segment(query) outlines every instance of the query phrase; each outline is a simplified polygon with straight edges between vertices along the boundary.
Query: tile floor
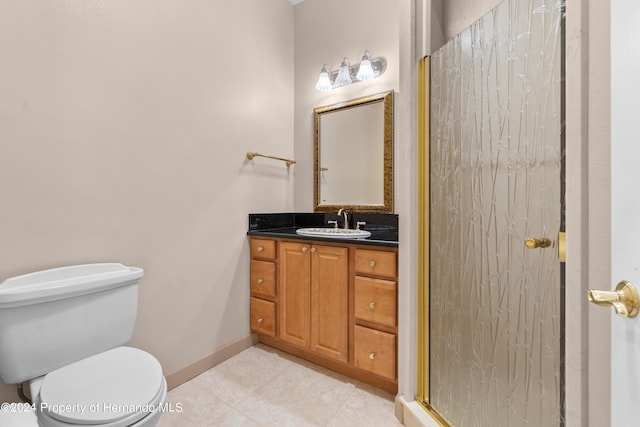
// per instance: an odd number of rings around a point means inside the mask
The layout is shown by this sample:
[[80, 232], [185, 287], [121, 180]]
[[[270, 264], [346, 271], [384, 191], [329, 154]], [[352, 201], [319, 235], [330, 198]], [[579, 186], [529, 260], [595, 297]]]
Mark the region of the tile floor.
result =
[[210, 426], [253, 427], [264, 426], [283, 427], [287, 426], [298, 427], [311, 426], [334, 427], [385, 427], [401, 426], [394, 414], [393, 396], [370, 386], [259, 343], [186, 383], [170, 391], [167, 396], [167, 402], [172, 403], [174, 408], [178, 408], [177, 403], [181, 403], [182, 412], [165, 412], [157, 427], [205, 427]]

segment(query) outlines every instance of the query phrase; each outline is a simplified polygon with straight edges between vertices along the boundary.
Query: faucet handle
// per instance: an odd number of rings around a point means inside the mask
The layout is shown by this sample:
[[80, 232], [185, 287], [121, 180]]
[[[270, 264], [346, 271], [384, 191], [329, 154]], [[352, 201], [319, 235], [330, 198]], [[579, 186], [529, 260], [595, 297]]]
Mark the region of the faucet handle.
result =
[[366, 225], [366, 222], [362, 221], [357, 221], [356, 226], [356, 230], [360, 230], [360, 226], [362, 225]]
[[336, 220], [330, 220], [326, 223], [331, 224], [333, 224], [336, 229], [338, 228], [338, 221]]

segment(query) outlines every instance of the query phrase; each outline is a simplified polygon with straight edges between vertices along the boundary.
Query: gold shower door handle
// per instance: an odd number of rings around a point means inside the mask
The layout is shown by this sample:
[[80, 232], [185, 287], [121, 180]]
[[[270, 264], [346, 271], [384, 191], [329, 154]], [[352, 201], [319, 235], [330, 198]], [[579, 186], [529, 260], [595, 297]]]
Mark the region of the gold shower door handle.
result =
[[615, 291], [588, 290], [588, 297], [589, 301], [597, 305], [605, 306], [609, 305], [613, 306], [617, 315], [623, 317], [634, 317], [637, 315], [640, 308], [640, 301], [638, 293], [635, 287], [629, 281], [621, 281], [616, 287]]
[[525, 246], [530, 249], [541, 248], [545, 248], [550, 246], [551, 245], [551, 241], [549, 239], [545, 238], [527, 238], [525, 241]]

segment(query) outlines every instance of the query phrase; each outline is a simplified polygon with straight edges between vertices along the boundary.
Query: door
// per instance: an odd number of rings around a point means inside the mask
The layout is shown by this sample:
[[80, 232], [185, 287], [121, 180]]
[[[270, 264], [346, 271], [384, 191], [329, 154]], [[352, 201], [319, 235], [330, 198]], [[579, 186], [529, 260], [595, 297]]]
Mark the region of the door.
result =
[[[611, 168], [612, 172], [611, 211], [612, 234], [611, 239], [611, 268], [613, 285], [622, 280], [628, 280], [636, 286], [640, 285], [640, 193], [637, 188], [640, 181], [640, 125], [638, 103], [640, 96], [640, 27], [640, 4], [635, 0], [611, 0], [611, 107], [612, 113]], [[626, 318], [612, 314], [611, 401], [611, 426], [620, 427], [635, 426], [639, 424], [637, 410], [640, 405], [640, 317]]]
[[348, 249], [344, 247], [313, 245], [310, 250], [311, 256], [311, 350], [324, 356], [344, 362], [348, 362]]
[[562, 195], [564, 146], [562, 138], [563, 97], [562, 36], [563, 3], [552, 0], [507, 0], [437, 50], [430, 58], [428, 161], [424, 162], [428, 171], [425, 187], [429, 189], [427, 262], [422, 276], [427, 278], [422, 299], [428, 321], [428, 347], [424, 352], [422, 401], [429, 410], [452, 426], [560, 426], [564, 424], [563, 354], [563, 275], [558, 256], [558, 236], [563, 220]]
[[279, 261], [279, 292], [278, 315], [279, 335], [282, 340], [302, 348], [309, 349], [310, 339], [309, 309], [310, 303], [310, 279], [309, 274], [310, 268], [309, 243], [282, 242], [280, 246]]
[[281, 339], [294, 345], [343, 362], [348, 362], [348, 248], [319, 245], [312, 245], [308, 243], [282, 242], [280, 246], [279, 291], [279, 330]]

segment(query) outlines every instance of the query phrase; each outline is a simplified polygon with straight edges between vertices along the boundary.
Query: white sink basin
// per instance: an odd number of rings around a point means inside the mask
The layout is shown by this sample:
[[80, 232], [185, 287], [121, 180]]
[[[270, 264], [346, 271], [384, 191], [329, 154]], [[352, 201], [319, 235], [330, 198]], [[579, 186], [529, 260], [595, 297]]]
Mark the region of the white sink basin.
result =
[[334, 238], [341, 239], [361, 239], [366, 238], [371, 236], [370, 231], [350, 229], [334, 228], [303, 228], [296, 230], [297, 234], [305, 236], [322, 237]]

